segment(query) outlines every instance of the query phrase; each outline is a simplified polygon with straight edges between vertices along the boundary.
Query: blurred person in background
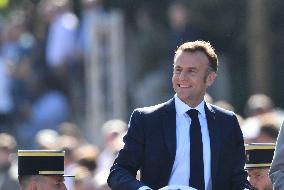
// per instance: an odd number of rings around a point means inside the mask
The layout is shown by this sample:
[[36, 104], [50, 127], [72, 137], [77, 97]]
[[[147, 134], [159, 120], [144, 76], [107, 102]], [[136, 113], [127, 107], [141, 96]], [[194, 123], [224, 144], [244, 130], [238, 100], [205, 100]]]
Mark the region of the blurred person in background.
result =
[[255, 116], [261, 115], [273, 111], [274, 107], [274, 104], [271, 98], [268, 96], [264, 94], [252, 94], [247, 101], [245, 109], [246, 116], [250, 117]]
[[93, 176], [95, 172], [97, 167], [97, 159], [99, 154], [99, 150], [98, 147], [92, 144], [84, 144], [75, 149], [73, 153], [75, 162], [80, 166], [85, 167], [90, 171]]
[[35, 137], [36, 147], [36, 149], [41, 150], [52, 150], [56, 149], [56, 145], [57, 139], [59, 136], [59, 135], [55, 130], [51, 129], [43, 129], [39, 131], [38, 132]]
[[[6, 122], [6, 124], [9, 128], [8, 132], [15, 134], [17, 131], [16, 124], [15, 122], [20, 119], [18, 110], [20, 107], [26, 97], [27, 99], [26, 93], [27, 89], [22, 89], [26, 87], [25, 84], [26, 80], [22, 80], [23, 74], [23, 68], [26, 68], [27, 64], [31, 65], [31, 61], [33, 57], [33, 54], [36, 44], [34, 35], [30, 32], [27, 25], [27, 21], [25, 15], [25, 10], [21, 8], [9, 12], [4, 23], [3, 31], [1, 31], [0, 54], [0, 116], [2, 121]], [[3, 118], [1, 115], [3, 112]], [[0, 125], [2, 123], [0, 120]]]
[[275, 106], [275, 105], [272, 99], [268, 95], [262, 94], [252, 94], [247, 101], [245, 108], [246, 119], [247, 118], [258, 118], [261, 120], [268, 120], [269, 118], [274, 119], [278, 127], [279, 126], [280, 128], [284, 114], [283, 110]]
[[273, 185], [273, 189], [276, 190], [283, 190], [284, 188], [284, 122], [283, 122], [277, 139], [276, 146], [273, 159], [269, 173], [269, 175]]
[[43, 0], [39, 8], [42, 12], [44, 18], [49, 24], [46, 48], [46, 60], [48, 67], [56, 72], [63, 72], [58, 74], [63, 74], [67, 71], [66, 68], [69, 64], [73, 64], [74, 60], [75, 51], [76, 43], [76, 34], [78, 26], [78, 19], [75, 14], [71, 10], [71, 2], [68, 0]]
[[[58, 137], [55, 144], [56, 144], [56, 149], [59, 150], [63, 150], [65, 151], [64, 164], [66, 173], [73, 175], [74, 175], [74, 169], [76, 168], [77, 164], [74, 157], [74, 153], [75, 149], [79, 147], [80, 144], [77, 139], [71, 136], [66, 135], [62, 135]], [[74, 190], [74, 182], [73, 178], [66, 178], [65, 180], [65, 184], [68, 190]]]
[[86, 143], [86, 139], [84, 139], [83, 135], [82, 137], [82, 133], [80, 128], [77, 124], [73, 122], [68, 121], [66, 122], [61, 123], [58, 127], [58, 133], [62, 136], [67, 135], [65, 136], [70, 136], [76, 138], [79, 143], [82, 144]]
[[75, 190], [98, 190], [95, 186], [95, 184], [92, 177], [93, 177], [91, 172], [85, 167], [81, 166], [77, 166], [74, 170], [74, 173], [75, 177], [74, 182]]
[[278, 127], [273, 124], [264, 124], [260, 127], [259, 132], [259, 134], [257, 136], [253, 141], [257, 143], [276, 143], [277, 137], [278, 137], [279, 129]]
[[12, 85], [11, 66], [11, 61], [7, 58], [5, 54], [6, 54], [4, 46], [6, 42], [7, 34], [2, 30], [4, 30], [2, 25], [4, 25], [4, 22], [1, 22], [0, 25], [0, 132], [6, 132], [11, 133], [12, 131], [12, 124], [13, 118], [12, 113], [14, 104], [12, 94]]
[[61, 123], [69, 120], [71, 113], [70, 106], [66, 96], [63, 88], [56, 78], [51, 74], [49, 72], [45, 73], [34, 73], [28, 87], [30, 94], [29, 102], [25, 111], [25, 124], [20, 125], [17, 130], [17, 135], [21, 140], [24, 146], [30, 148], [35, 148], [36, 144], [35, 138], [34, 138], [39, 131], [45, 129], [50, 129], [58, 131], [58, 127]]
[[15, 153], [17, 145], [16, 141], [14, 137], [6, 133], [0, 133], [0, 190], [18, 190], [19, 188], [17, 181], [17, 180], [12, 174], [12, 164], [15, 164]]
[[79, 21], [77, 17], [72, 10], [72, 2], [69, 0], [44, 0], [40, 2], [39, 9], [42, 16], [48, 25], [45, 50], [45, 60], [47, 68], [57, 80], [60, 83], [65, 87], [66, 95], [72, 108], [72, 112], [77, 113], [75, 109], [79, 109], [80, 103], [79, 105], [75, 103], [80, 96], [77, 95], [80, 91], [77, 83], [78, 79], [77, 74], [78, 76], [79, 71], [77, 67], [78, 63], [77, 52], [77, 44]]
[[61, 123], [70, 119], [71, 109], [63, 87], [55, 76], [51, 73], [41, 74], [43, 73], [38, 73], [35, 77], [31, 87], [34, 95], [33, 99], [34, 99], [32, 106], [30, 118], [31, 124], [34, 130], [37, 132], [42, 129], [52, 129], [57, 131], [58, 127]]
[[[5, 61], [1, 55], [1, 48], [0, 51], [0, 132], [4, 132], [11, 133], [13, 132], [13, 117], [12, 113], [14, 105], [12, 94], [12, 85], [11, 87], [12, 82], [10, 73], [8, 65]], [[1, 46], [1, 41], [0, 44]]]
[[[275, 126], [277, 131], [280, 128], [284, 115], [283, 111], [275, 106], [271, 98], [268, 96], [264, 94], [252, 94], [247, 101], [245, 109], [245, 114], [246, 116], [244, 121], [241, 126], [244, 138], [247, 143], [252, 142], [256, 142], [255, 140], [257, 139], [260, 134], [262, 127], [266, 125]], [[264, 129], [264, 133], [269, 132]], [[262, 132], [261, 136], [263, 133], [263, 131]]]
[[97, 165], [97, 159], [99, 154], [99, 150], [98, 149], [95, 145], [91, 144], [86, 144], [79, 146], [74, 152], [74, 159], [77, 164], [78, 165], [74, 168], [75, 180], [75, 190], [93, 190], [95, 187], [95, 182], [93, 179], [96, 171]]
[[271, 181], [269, 177], [269, 170], [272, 161], [275, 148], [275, 144], [273, 143], [254, 143], [252, 144], [248, 144], [245, 146], [246, 152], [246, 160], [245, 169], [247, 169], [249, 182], [251, 183], [253, 190], [273, 190]]
[[[0, 85], [6, 83], [6, 89], [0, 90], [0, 94], [9, 96], [11, 102], [7, 101], [7, 97], [2, 97], [0, 101], [5, 101], [6, 110], [9, 106], [12, 112], [9, 117], [10, 129], [11, 130], [7, 131], [16, 136], [18, 142], [20, 146], [26, 145], [28, 146], [32, 144], [32, 141], [28, 134], [26, 136], [25, 130], [22, 130], [22, 127], [26, 127], [30, 129], [29, 120], [29, 116], [31, 104], [31, 93], [29, 87], [30, 82], [33, 75], [33, 70], [32, 55], [34, 48], [35, 40], [32, 34], [28, 32], [24, 23], [23, 16], [21, 11], [16, 11], [11, 13], [12, 17], [8, 20], [4, 42], [5, 45], [2, 46], [4, 61], [7, 67], [5, 68], [8, 69], [5, 75], [0, 74], [1, 76]], [[5, 79], [3, 77], [10, 77]]]
[[98, 188], [107, 189], [109, 189], [107, 185], [107, 178], [109, 174], [109, 170], [117, 156], [118, 152], [122, 147], [123, 149], [123, 142], [122, 138], [124, 135], [127, 129], [127, 125], [124, 121], [117, 119], [113, 119], [104, 123], [101, 130], [103, 136], [104, 142], [104, 147], [103, 149], [99, 155], [97, 161], [97, 168], [96, 173], [94, 179]]

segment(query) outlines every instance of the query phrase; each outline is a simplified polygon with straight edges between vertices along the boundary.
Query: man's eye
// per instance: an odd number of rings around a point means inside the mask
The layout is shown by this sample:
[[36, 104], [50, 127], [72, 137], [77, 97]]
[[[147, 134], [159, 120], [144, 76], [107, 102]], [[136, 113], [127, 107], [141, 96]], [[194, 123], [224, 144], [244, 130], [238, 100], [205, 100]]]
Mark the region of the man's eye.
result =
[[176, 73], [181, 73], [181, 69], [176, 69], [175, 68], [174, 73], [178, 74]]

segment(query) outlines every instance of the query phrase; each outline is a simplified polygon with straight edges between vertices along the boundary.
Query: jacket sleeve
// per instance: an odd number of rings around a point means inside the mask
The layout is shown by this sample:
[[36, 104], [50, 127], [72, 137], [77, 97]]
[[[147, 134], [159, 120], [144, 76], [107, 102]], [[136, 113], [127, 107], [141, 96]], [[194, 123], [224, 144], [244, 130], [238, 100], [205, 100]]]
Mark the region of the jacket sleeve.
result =
[[284, 190], [284, 124], [283, 122], [278, 137], [276, 145], [276, 150], [275, 148], [274, 156], [270, 170], [269, 174], [273, 185], [273, 188], [276, 190]]
[[137, 172], [140, 168], [142, 164], [142, 161], [144, 153], [144, 128], [142, 116], [141, 112], [135, 110], [132, 114], [130, 119], [128, 131], [123, 140], [125, 144], [123, 148], [119, 153], [117, 158], [115, 160], [113, 165], [110, 170], [110, 174], [107, 181], [109, 186], [114, 190], [137, 190], [141, 187], [146, 185], [136, 179]]

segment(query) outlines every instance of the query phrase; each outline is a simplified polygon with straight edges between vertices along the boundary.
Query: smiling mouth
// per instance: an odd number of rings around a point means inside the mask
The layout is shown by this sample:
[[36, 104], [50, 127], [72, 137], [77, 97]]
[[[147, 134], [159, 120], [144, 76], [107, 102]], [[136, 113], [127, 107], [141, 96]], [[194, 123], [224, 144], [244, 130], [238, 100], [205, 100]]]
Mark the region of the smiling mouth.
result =
[[183, 88], [187, 88], [192, 87], [190, 85], [186, 85], [178, 84], [178, 87]]

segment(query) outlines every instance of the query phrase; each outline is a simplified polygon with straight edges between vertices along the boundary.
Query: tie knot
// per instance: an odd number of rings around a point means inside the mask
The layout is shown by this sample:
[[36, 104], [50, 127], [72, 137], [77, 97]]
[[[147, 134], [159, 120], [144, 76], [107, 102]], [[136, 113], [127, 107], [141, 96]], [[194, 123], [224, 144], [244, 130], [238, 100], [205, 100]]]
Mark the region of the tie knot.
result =
[[192, 120], [197, 118], [198, 120], [198, 110], [195, 109], [191, 109], [186, 112]]

